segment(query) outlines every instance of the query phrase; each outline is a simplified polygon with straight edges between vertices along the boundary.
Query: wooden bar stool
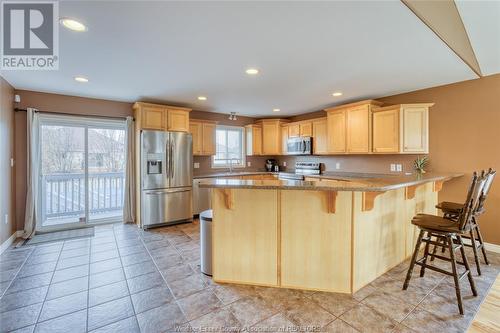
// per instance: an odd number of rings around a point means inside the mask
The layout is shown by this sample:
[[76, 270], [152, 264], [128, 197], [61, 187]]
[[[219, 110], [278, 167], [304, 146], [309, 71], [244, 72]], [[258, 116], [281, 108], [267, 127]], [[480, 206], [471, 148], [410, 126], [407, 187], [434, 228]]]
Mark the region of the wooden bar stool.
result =
[[[476, 209], [473, 215], [471, 223], [471, 229], [468, 235], [463, 235], [462, 237], [470, 240], [471, 244], [463, 244], [466, 246], [472, 247], [473, 251], [478, 275], [481, 275], [480, 261], [478, 254], [478, 250], [481, 250], [486, 265], [490, 265], [487, 257], [481, 232], [479, 227], [478, 220], [479, 216], [485, 213], [484, 204], [496, 174], [496, 172], [490, 168], [486, 175], [486, 180]], [[461, 211], [463, 210], [464, 204], [449, 202], [441, 202], [435, 207], [442, 211], [446, 219], [457, 220]], [[435, 245], [432, 252], [431, 261], [433, 261], [435, 254], [437, 250], [437, 246]], [[443, 246], [443, 253], [446, 246]]]
[[[464, 313], [459, 281], [467, 275], [473, 295], [477, 296], [476, 288], [465, 252], [462, 237], [463, 234], [470, 231], [473, 213], [477, 206], [485, 183], [486, 177], [474, 173], [471, 185], [468, 190], [467, 199], [461, 212], [460, 212], [456, 221], [439, 216], [424, 214], [419, 214], [412, 219], [412, 224], [418, 226], [420, 231], [404, 284], [403, 290], [407, 289], [410, 281], [414, 266], [417, 265], [421, 266], [420, 277], [424, 276], [426, 268], [448, 275], [453, 276], [455, 284], [456, 295], [460, 314]], [[438, 267], [428, 264], [429, 248], [430, 244], [441, 246], [440, 240], [443, 240], [449, 249], [450, 257], [435, 255], [435, 258], [451, 262], [452, 268], [452, 272], [447, 271]], [[422, 243], [426, 243], [423, 258], [416, 260]], [[455, 255], [455, 250], [460, 250], [462, 262], [457, 262]], [[465, 266], [465, 271], [459, 275], [456, 263]], [[433, 240], [432, 237], [436, 237], [439, 240]]]

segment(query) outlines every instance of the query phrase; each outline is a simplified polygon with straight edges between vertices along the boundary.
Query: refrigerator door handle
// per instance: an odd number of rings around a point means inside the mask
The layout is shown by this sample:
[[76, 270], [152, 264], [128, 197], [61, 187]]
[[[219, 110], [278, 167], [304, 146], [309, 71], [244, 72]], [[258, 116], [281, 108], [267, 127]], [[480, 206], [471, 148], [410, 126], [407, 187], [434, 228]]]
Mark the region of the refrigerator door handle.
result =
[[172, 193], [187, 192], [193, 190], [190, 188], [181, 188], [179, 189], [175, 189], [161, 190], [145, 191], [144, 193], [147, 195], [162, 195]]
[[173, 162], [173, 144], [171, 140], [170, 143], [169, 153], [170, 161], [170, 178], [172, 179], [174, 177]]

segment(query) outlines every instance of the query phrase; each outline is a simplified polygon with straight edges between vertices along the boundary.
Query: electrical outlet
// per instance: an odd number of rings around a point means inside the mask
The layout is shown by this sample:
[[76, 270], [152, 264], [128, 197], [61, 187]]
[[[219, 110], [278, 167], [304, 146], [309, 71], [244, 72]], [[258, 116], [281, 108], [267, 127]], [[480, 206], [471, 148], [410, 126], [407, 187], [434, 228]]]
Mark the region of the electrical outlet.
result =
[[396, 167], [396, 171], [398, 172], [402, 172], [402, 164], [397, 164]]
[[13, 167], [14, 167], [14, 158], [11, 158], [10, 161], [10, 166]]
[[195, 169], [199, 169], [200, 167], [200, 163], [196, 162], [195, 162], [193, 166]]
[[251, 167], [251, 162], [249, 161], [247, 161], [247, 167]]
[[390, 164], [390, 170], [391, 172], [395, 172], [396, 170], [396, 164]]
[[5, 224], [8, 224], [9, 222], [9, 215], [7, 214], [5, 214], [4, 221]]
[[336, 162], [336, 166], [335, 166], [338, 171], [340, 168], [340, 163], [338, 162]]
[[283, 167], [286, 167], [287, 165], [286, 161], [283, 162]]

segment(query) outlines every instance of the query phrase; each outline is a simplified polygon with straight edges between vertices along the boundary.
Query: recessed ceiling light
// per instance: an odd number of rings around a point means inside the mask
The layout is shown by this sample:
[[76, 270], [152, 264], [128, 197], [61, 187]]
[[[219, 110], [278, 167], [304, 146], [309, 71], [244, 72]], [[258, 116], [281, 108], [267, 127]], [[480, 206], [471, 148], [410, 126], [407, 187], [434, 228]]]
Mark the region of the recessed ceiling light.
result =
[[279, 108], [275, 108], [274, 107], [273, 112], [278, 112], [281, 110]]
[[259, 70], [254, 68], [250, 68], [246, 70], [246, 73], [249, 75], [255, 75], [259, 73]]
[[74, 31], [81, 32], [87, 31], [87, 27], [82, 23], [74, 19], [70, 18], [61, 18], [60, 21], [61, 24], [65, 27], [69, 29]]
[[84, 83], [88, 83], [86, 82], [90, 81], [86, 78], [81, 76], [77, 76], [73, 78], [75, 79], [74, 80], [78, 82]]
[[335, 97], [341, 96], [344, 94], [341, 92], [334, 92], [332, 95]]
[[198, 100], [202, 101], [206, 101], [207, 99], [207, 97], [203, 96], [198, 96]]

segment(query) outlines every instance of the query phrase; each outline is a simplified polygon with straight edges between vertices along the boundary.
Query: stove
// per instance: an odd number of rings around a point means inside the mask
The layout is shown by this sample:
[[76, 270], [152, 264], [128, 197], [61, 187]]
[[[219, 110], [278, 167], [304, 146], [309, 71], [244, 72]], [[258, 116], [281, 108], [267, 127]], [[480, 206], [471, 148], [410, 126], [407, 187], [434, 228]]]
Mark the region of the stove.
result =
[[280, 172], [278, 175], [279, 179], [294, 180], [304, 180], [306, 175], [317, 175], [321, 173], [320, 167], [320, 163], [316, 162], [295, 162], [295, 172]]

